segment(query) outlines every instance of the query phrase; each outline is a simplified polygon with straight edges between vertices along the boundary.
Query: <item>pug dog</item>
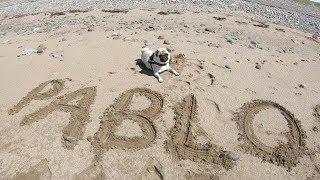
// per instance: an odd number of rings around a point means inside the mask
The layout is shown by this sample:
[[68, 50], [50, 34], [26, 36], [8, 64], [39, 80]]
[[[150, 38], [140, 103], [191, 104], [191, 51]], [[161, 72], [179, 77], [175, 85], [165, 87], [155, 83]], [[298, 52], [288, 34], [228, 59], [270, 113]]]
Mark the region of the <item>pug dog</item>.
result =
[[172, 68], [171, 68], [169, 64], [171, 57], [171, 50], [170, 50], [166, 48], [160, 48], [155, 51], [152, 51], [148, 46], [144, 46], [141, 51], [141, 59], [142, 61], [148, 69], [152, 70], [154, 75], [158, 80], [161, 84], [164, 80], [161, 78], [160, 74], [165, 71], [168, 71], [172, 73], [177, 76], [179, 76], [179, 73]]

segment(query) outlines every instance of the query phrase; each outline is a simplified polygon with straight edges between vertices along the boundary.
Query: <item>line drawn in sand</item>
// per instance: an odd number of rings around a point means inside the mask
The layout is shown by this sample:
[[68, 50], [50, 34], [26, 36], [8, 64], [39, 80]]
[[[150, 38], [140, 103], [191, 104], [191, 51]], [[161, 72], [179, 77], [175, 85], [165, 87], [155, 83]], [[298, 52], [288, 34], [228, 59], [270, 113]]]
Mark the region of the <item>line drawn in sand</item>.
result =
[[[61, 141], [62, 141], [63, 147], [69, 150], [73, 149], [77, 144], [83, 137], [85, 126], [90, 120], [90, 106], [94, 101], [96, 94], [96, 87], [86, 87], [67, 94], [58, 97], [52, 102], [48, 105], [39, 109], [32, 113], [25, 116], [22, 120], [20, 124], [22, 126], [29, 125], [40, 120], [46, 118], [50, 114], [57, 110], [65, 112], [70, 114], [69, 122], [67, 126], [63, 128], [62, 133], [63, 133]], [[52, 80], [40, 84], [39, 86], [34, 89], [16, 105], [8, 113], [13, 114], [18, 112], [33, 100], [43, 100], [56, 95], [63, 89], [64, 85], [64, 80]], [[43, 93], [38, 93], [42, 90], [49, 84], [52, 84], [53, 88]], [[76, 101], [70, 105], [69, 103], [73, 101]]]
[[[99, 130], [95, 133], [93, 138], [89, 138], [93, 147], [94, 158], [91, 166], [90, 166], [78, 175], [78, 179], [84, 179], [93, 177], [97, 179], [104, 179], [105, 175], [103, 172], [103, 167], [101, 162], [104, 152], [110, 149], [118, 148], [123, 149], [142, 149], [150, 146], [154, 141], [156, 137], [156, 130], [154, 126], [153, 122], [157, 117], [161, 111], [163, 107], [163, 99], [162, 95], [156, 92], [149, 89], [143, 88], [135, 88], [127, 91], [120, 95], [116, 100], [110, 107], [106, 109], [101, 120]], [[120, 126], [125, 119], [129, 119], [138, 123], [143, 133], [142, 137], [128, 137], [116, 135], [115, 131], [119, 125]], [[132, 99], [135, 94], [139, 94], [140, 96], [144, 96], [151, 101], [150, 106], [144, 109], [140, 110], [132, 110], [129, 108], [131, 103], [132, 103]]]
[[195, 141], [195, 137], [192, 132], [191, 127], [192, 127], [191, 123], [197, 122], [197, 103], [196, 98], [192, 93], [183, 99], [182, 103], [178, 103], [175, 108], [175, 125], [170, 131], [171, 140], [166, 141], [166, 149], [181, 160], [188, 159], [195, 162], [208, 163], [212, 163], [220, 165], [226, 169], [229, 170], [235, 165], [232, 157], [230, 152], [222, 150], [221, 148], [216, 145], [207, 144], [202, 146], [198, 145]]
[[[13, 115], [19, 112], [33, 100], [46, 100], [53, 97], [57, 95], [64, 89], [65, 85], [65, 80], [59, 79], [55, 80], [50, 80], [42, 83], [31, 91], [24, 97], [23, 97], [21, 101], [20, 101], [12, 108], [8, 110], [8, 114], [11, 115]], [[46, 87], [50, 86], [51, 84], [52, 88], [44, 92], [42, 92]]]
[[[251, 102], [244, 104], [239, 113], [235, 113], [234, 120], [237, 122], [238, 128], [240, 131], [240, 137], [243, 141], [243, 144], [241, 146], [246, 152], [259, 157], [263, 159], [263, 161], [267, 161], [274, 164], [288, 168], [288, 172], [299, 163], [298, 158], [306, 154], [307, 149], [305, 145], [305, 141], [306, 135], [304, 131], [301, 126], [300, 121], [295, 118], [293, 114], [275, 102], [262, 100], [255, 100]], [[286, 120], [288, 124], [290, 131], [291, 132], [287, 133], [288, 143], [280, 143], [275, 147], [270, 147], [266, 145], [257, 138], [254, 133], [253, 125], [252, 125], [255, 115], [261, 111], [268, 108], [275, 108], [279, 110]]]
[[29, 171], [25, 173], [23, 172], [17, 173], [15, 176], [14, 174], [13, 180], [40, 180], [51, 179], [52, 175], [51, 171], [50, 170], [48, 165], [48, 161], [47, 159], [43, 159], [36, 165], [32, 167], [31, 167]]
[[320, 122], [320, 103], [318, 106], [317, 104], [314, 108], [314, 116], [318, 118]]

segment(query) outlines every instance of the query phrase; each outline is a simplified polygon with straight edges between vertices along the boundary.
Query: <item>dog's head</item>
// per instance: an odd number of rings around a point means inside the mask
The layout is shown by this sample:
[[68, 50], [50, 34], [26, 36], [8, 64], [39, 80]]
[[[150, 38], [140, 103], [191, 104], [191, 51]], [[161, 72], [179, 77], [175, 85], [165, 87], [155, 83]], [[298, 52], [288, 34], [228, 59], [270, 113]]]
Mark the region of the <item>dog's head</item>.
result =
[[167, 48], [159, 48], [159, 49], [155, 51], [153, 59], [155, 61], [158, 63], [162, 64], [166, 64], [170, 62], [169, 61], [171, 57], [171, 50]]

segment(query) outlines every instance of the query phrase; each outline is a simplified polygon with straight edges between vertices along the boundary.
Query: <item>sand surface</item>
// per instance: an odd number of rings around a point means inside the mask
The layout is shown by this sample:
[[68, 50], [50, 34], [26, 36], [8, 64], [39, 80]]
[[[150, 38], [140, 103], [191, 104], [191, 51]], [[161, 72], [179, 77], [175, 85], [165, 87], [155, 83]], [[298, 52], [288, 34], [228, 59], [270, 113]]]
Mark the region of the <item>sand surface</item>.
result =
[[[266, 22], [261, 22], [244, 16], [237, 16], [221, 13], [186, 12], [161, 15], [154, 9], [135, 9], [125, 13], [109, 13], [97, 9], [92, 11], [60, 14], [40, 14], [2, 20], [2, 24], [10, 25], [14, 28], [27, 26], [23, 31], [0, 34], [0, 120], [0, 179], [224, 179], [320, 179], [320, 107], [320, 50], [319, 39], [313, 38], [311, 34]], [[181, 74], [177, 77], [167, 72], [162, 75], [164, 82], [160, 83], [139, 63], [140, 51], [146, 39], [153, 49], [167, 47], [173, 50], [172, 66]], [[78, 23], [49, 30], [43, 25], [74, 18]], [[41, 53], [34, 52], [40, 44]]]

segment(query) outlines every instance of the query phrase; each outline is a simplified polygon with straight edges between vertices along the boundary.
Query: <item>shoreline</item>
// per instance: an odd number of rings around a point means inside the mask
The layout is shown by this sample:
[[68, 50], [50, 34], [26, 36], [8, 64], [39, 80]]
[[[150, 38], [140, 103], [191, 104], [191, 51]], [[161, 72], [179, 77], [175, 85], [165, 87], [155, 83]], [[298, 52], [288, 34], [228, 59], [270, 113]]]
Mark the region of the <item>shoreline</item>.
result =
[[302, 31], [312, 33], [319, 32], [320, 28], [320, 11], [316, 8], [303, 5], [292, 1], [286, 0], [282, 2], [278, 2], [261, 0], [254, 2], [247, 0], [242, 1], [226, 0], [198, 1], [195, 4], [188, 0], [182, 1], [157, 1], [153, 3], [149, 2], [135, 1], [119, 1], [115, 2], [108, 0], [99, 0], [87, 2], [76, 0], [70, 0], [62, 2], [40, 0], [32, 2], [27, 1], [7, 1], [0, 3], [0, 17], [3, 20], [7, 18], [17, 17], [42, 13], [63, 12], [73, 10], [92, 10], [104, 8], [129, 9], [139, 9], [137, 8], [152, 9], [156, 8], [161, 9], [171, 9], [179, 11], [187, 11], [216, 13], [220, 12], [238, 15], [238, 14], [247, 16], [253, 18], [262, 19], [266, 21], [285, 26], [302, 30]]

